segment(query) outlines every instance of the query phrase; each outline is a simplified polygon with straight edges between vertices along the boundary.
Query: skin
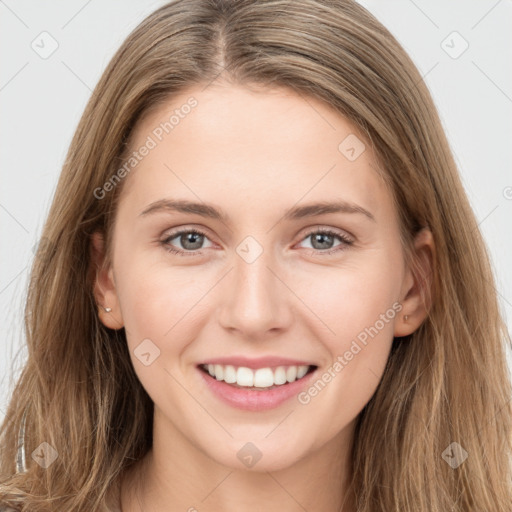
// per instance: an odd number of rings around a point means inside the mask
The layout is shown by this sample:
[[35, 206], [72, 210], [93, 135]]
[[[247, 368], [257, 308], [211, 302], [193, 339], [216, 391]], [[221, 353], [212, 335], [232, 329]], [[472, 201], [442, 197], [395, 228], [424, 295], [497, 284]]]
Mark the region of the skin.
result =
[[[137, 125], [133, 147], [138, 149], [157, 126], [194, 95], [199, 104], [136, 166], [123, 184], [112, 243], [112, 261], [101, 270], [105, 249], [100, 233], [92, 237], [94, 260], [98, 270], [94, 293], [99, 304], [112, 308], [110, 314], [99, 308], [100, 321], [112, 329], [124, 326], [135, 372], [155, 404], [153, 450], [124, 477], [121, 490], [123, 512], [154, 511], [260, 511], [277, 512], [355, 510], [346, 486], [350, 473], [350, 451], [357, 417], [377, 389], [395, 336], [411, 334], [427, 316], [420, 296], [421, 286], [405, 263], [397, 216], [390, 192], [375, 170], [378, 164], [369, 146], [354, 162], [347, 159], [337, 147], [351, 133], [364, 140], [351, 123], [320, 101], [281, 88], [260, 90], [217, 83], [206, 88], [193, 86]], [[317, 364], [319, 374], [327, 370], [365, 328], [371, 326], [397, 302], [402, 308], [307, 405], [294, 398], [266, 412], [241, 411], [221, 402], [207, 389], [196, 367], [204, 359], [229, 355], [294, 357]], [[151, 203], [169, 197], [213, 204], [230, 216], [225, 222], [193, 214], [166, 211], [140, 216]], [[331, 213], [294, 220], [283, 220], [284, 212], [295, 205], [340, 199], [363, 207], [373, 215], [374, 221], [361, 213]], [[208, 235], [194, 245], [176, 235], [167, 245], [190, 253], [184, 256], [169, 253], [162, 242], [177, 228], [197, 228]], [[419, 263], [428, 267], [433, 249], [432, 234], [423, 230], [414, 242]], [[247, 235], [256, 239], [264, 252], [249, 265], [235, 250]], [[150, 339], [161, 354], [147, 367], [133, 353], [143, 339]], [[246, 468], [236, 454], [250, 440], [263, 455], [252, 468]], [[313, 235], [320, 226], [350, 237], [351, 245], [333, 237], [316, 246]], [[328, 255], [326, 249], [341, 249]]]

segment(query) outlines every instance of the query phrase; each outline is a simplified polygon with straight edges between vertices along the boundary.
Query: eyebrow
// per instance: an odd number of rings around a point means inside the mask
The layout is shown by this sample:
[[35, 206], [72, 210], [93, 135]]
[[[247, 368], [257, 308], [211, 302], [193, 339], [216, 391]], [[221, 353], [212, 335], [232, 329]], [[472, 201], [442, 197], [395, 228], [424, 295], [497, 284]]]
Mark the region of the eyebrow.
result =
[[[219, 208], [207, 203], [199, 203], [186, 200], [162, 199], [152, 203], [138, 215], [143, 216], [164, 211], [169, 211], [194, 214], [221, 221], [226, 223], [230, 221], [229, 216]], [[293, 220], [333, 213], [349, 213], [362, 214], [376, 223], [375, 217], [366, 209], [356, 204], [341, 200], [332, 202], [317, 202], [291, 208], [283, 216], [283, 220]]]

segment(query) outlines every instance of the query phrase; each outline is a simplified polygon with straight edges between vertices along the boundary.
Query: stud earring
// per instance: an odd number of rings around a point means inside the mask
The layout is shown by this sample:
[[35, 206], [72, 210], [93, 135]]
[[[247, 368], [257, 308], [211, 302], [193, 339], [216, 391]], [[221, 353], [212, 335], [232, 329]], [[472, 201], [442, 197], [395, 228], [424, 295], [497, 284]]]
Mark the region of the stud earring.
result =
[[112, 311], [112, 308], [108, 307], [103, 307], [104, 311], [108, 313]]
[[404, 317], [404, 321], [407, 322], [407, 321], [409, 317], [410, 316], [406, 315]]

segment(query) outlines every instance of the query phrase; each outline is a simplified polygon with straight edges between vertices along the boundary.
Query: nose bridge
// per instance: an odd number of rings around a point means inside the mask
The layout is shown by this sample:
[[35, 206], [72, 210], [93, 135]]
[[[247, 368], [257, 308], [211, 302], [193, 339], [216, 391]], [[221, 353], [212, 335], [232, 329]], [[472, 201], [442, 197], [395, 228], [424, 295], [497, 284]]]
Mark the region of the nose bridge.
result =
[[235, 328], [247, 334], [266, 331], [284, 325], [289, 317], [285, 312], [287, 299], [283, 284], [276, 278], [275, 259], [271, 248], [264, 248], [261, 244], [251, 237], [248, 237], [237, 246], [231, 278], [226, 284], [227, 299], [224, 303], [224, 310], [222, 316], [224, 327]]

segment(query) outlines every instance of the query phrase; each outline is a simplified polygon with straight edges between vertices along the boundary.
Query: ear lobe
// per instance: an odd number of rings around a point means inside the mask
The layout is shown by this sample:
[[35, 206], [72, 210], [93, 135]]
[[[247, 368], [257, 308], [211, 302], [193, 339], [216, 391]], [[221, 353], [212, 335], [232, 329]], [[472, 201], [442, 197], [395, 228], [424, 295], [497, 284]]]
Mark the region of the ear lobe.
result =
[[429, 228], [424, 228], [415, 236], [411, 268], [407, 269], [407, 273], [404, 283], [406, 284], [401, 302], [402, 306], [401, 315], [395, 323], [394, 337], [400, 337], [406, 336], [417, 330], [427, 316], [431, 306], [432, 297], [433, 271], [433, 267], [435, 259], [435, 247], [432, 233]]
[[[91, 236], [90, 243], [91, 271], [94, 281], [93, 292], [98, 308], [98, 315], [102, 323], [107, 327], [111, 329], [118, 329], [122, 328], [124, 324], [120, 309], [113, 276], [113, 271], [110, 263], [106, 261], [106, 255], [104, 239], [102, 234], [98, 232], [94, 232]], [[106, 310], [107, 307], [110, 311]]]

